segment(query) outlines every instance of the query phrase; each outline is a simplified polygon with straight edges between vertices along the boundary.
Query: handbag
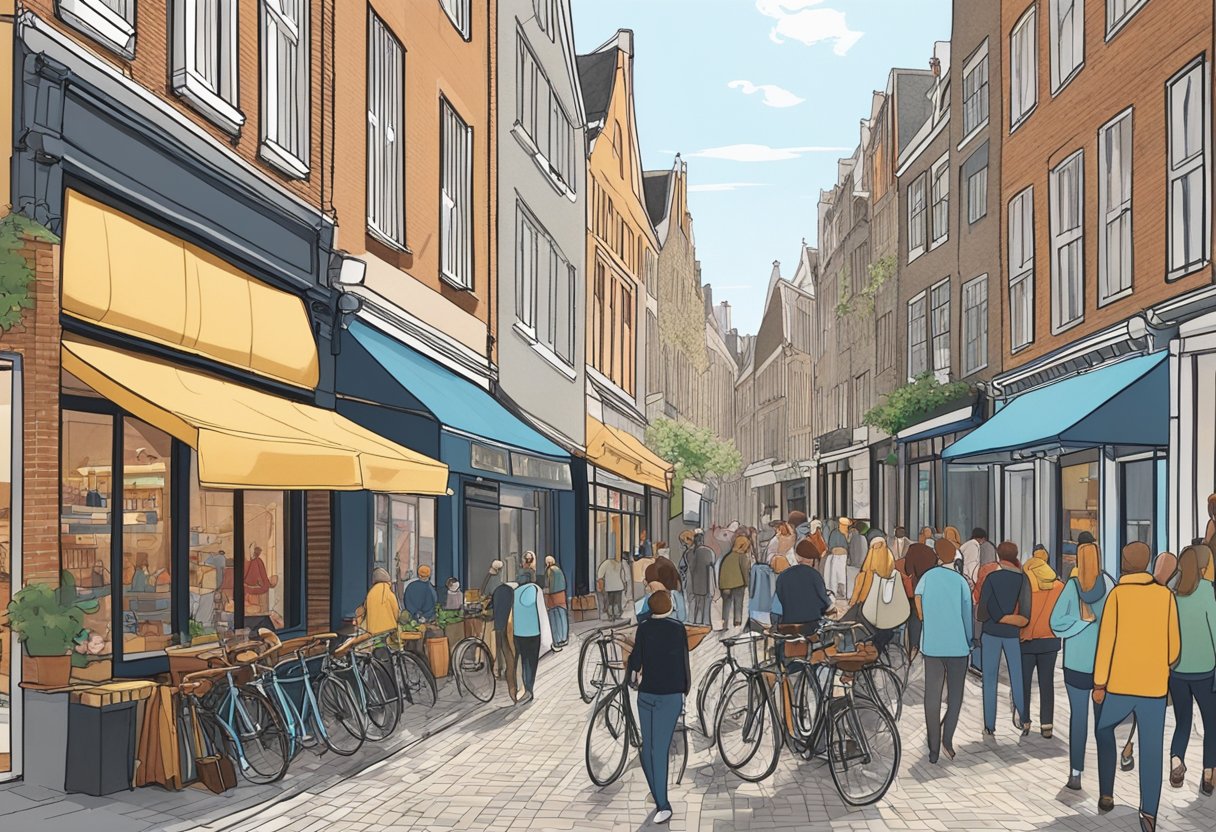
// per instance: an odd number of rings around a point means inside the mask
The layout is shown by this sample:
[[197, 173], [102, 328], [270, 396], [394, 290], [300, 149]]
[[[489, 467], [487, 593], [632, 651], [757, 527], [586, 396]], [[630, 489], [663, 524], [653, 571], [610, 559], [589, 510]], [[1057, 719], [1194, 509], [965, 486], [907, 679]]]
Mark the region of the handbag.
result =
[[199, 779], [208, 790], [217, 795], [236, 787], [236, 776], [235, 767], [231, 759], [225, 755], [214, 754], [197, 758], [196, 765]]
[[899, 573], [892, 573], [891, 577], [885, 578], [875, 575], [868, 594], [862, 605], [861, 613], [866, 622], [879, 630], [890, 630], [902, 625], [910, 617], [910, 605], [906, 594], [899, 585], [901, 581]]

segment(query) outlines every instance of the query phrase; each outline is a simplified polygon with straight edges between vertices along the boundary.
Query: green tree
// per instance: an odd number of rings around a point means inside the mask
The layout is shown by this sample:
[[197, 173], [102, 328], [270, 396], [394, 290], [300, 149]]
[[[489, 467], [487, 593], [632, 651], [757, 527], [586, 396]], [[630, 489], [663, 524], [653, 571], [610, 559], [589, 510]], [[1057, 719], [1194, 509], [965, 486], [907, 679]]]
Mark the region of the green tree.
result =
[[35, 303], [30, 288], [34, 278], [34, 270], [26, 259], [23, 251], [26, 238], [58, 243], [58, 238], [38, 223], [19, 213], [11, 212], [0, 220], [0, 332], [7, 331], [20, 323], [25, 309], [32, 308]]
[[973, 393], [973, 388], [965, 382], [954, 382], [943, 384], [927, 372], [909, 383], [897, 388], [885, 397], [886, 401], [868, 411], [863, 418], [863, 423], [880, 429], [892, 436], [915, 423], [920, 419], [940, 406], [962, 400]]
[[673, 464], [673, 511], [681, 491], [683, 481], [687, 478], [702, 480], [711, 477], [720, 479], [738, 472], [742, 466], [742, 456], [733, 442], [719, 440], [710, 429], [675, 420], [661, 418], [653, 421], [647, 430], [646, 443], [659, 456]]

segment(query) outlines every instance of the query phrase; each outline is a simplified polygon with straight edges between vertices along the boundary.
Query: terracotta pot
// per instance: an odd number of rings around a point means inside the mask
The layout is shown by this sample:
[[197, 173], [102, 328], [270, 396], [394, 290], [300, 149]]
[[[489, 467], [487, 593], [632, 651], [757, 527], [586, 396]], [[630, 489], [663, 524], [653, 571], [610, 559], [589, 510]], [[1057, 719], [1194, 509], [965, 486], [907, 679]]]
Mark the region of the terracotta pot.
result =
[[46, 688], [59, 688], [69, 686], [71, 674], [71, 655], [51, 656], [31, 656], [27, 654], [23, 666], [23, 684]]
[[425, 642], [425, 650], [429, 665], [435, 678], [442, 678], [447, 676], [449, 671], [449, 639], [443, 635], [435, 637], [428, 637]]

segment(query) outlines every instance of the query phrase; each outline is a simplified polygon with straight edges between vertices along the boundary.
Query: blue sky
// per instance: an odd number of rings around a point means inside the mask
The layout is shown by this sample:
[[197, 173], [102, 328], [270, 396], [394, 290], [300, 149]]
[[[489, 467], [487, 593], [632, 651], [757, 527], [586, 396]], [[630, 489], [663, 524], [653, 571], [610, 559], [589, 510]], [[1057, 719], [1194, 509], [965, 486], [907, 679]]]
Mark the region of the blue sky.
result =
[[950, 38], [950, 0], [572, 0], [577, 50], [587, 53], [610, 38], [619, 27], [633, 29], [636, 41], [636, 96], [641, 145], [646, 169], [669, 169], [677, 150], [688, 160], [697, 249], [706, 282], [713, 284], [715, 299], [732, 303], [734, 323], [742, 332], [756, 332], [773, 259], [781, 260], [784, 275], [792, 278], [801, 238], [816, 242], [815, 214], [819, 190], [834, 184], [837, 158], [850, 155], [858, 140], [860, 119], [869, 115], [872, 90], [883, 88], [891, 66], [927, 67], [933, 42]]

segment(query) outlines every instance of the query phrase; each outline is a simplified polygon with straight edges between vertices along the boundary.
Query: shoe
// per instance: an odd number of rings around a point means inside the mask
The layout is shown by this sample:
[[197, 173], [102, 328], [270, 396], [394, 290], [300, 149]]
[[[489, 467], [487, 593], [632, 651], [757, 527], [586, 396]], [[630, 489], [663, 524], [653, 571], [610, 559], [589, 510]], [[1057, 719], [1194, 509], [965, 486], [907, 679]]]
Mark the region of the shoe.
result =
[[931, 753], [930, 754], [927, 761], [931, 764], [937, 764], [939, 759], [938, 755]]
[[1114, 802], [1113, 797], [1107, 796], [1100, 796], [1098, 803], [1098, 811], [1101, 813], [1106, 813], [1111, 811], [1114, 807]]
[[1011, 721], [1014, 729], [1018, 731], [1022, 730], [1023, 726], [1019, 719], [1016, 707], [1011, 702]]
[[672, 817], [672, 810], [660, 810], [655, 814], [653, 822], [656, 824], [666, 824]]
[[1070, 776], [1066, 784], [1066, 788], [1075, 791], [1080, 791], [1082, 788], [1080, 775], [1075, 774]]
[[1121, 754], [1120, 759], [1120, 769], [1125, 772], [1133, 770], [1135, 766], [1135, 761], [1133, 756], [1130, 753], [1125, 756]]
[[1041, 736], [1045, 739], [1051, 739], [1053, 735], [1053, 726], [1049, 724], [1047, 725], [1041, 725]]
[[1030, 735], [1031, 729], [1031, 723], [1027, 722], [1021, 728], [1021, 736], [1025, 737]]
[[521, 705], [525, 705], [529, 704], [534, 701], [534, 695], [529, 691], [522, 697], [516, 701], [516, 704]]
[[954, 760], [956, 755], [956, 754], [950, 743], [948, 743], [943, 740], [942, 745], [942, 750], [950, 760]]
[[985, 728], [983, 732], [982, 736], [984, 740], [995, 739], [995, 731], [991, 729]]
[[1200, 793], [1204, 796], [1211, 796], [1216, 788], [1216, 774], [1210, 777], [1205, 774], [1201, 779], [1200, 786]]
[[1155, 832], [1155, 817], [1147, 815], [1142, 812], [1139, 817], [1141, 832]]
[[1169, 776], [1169, 783], [1172, 788], [1180, 788], [1183, 786], [1187, 769], [1184, 763], [1170, 769]]

